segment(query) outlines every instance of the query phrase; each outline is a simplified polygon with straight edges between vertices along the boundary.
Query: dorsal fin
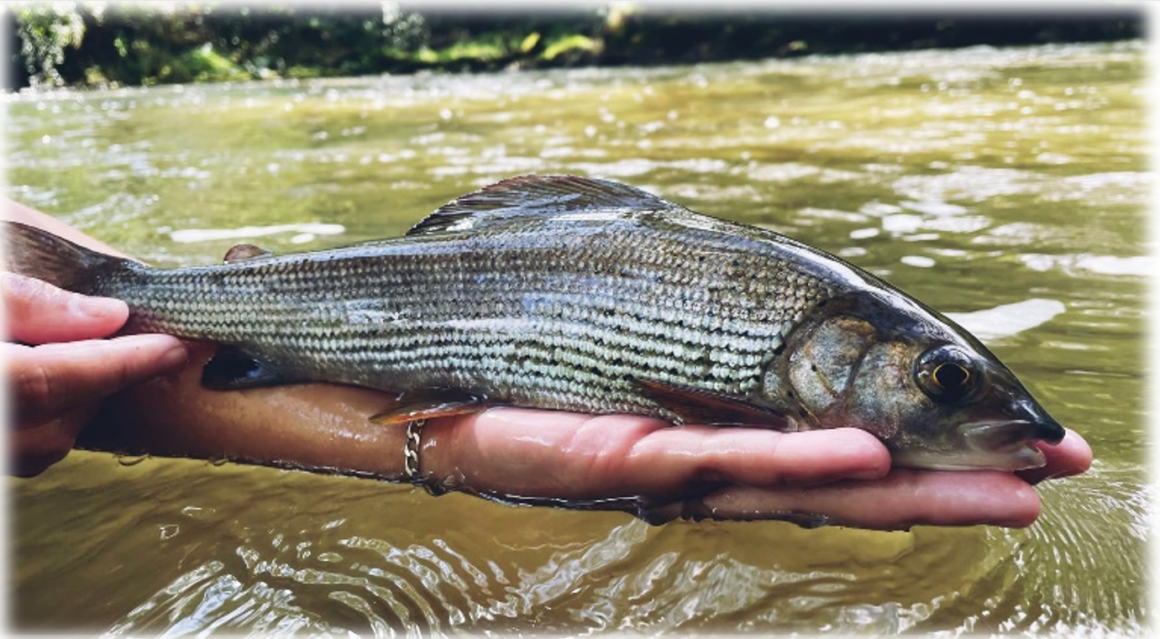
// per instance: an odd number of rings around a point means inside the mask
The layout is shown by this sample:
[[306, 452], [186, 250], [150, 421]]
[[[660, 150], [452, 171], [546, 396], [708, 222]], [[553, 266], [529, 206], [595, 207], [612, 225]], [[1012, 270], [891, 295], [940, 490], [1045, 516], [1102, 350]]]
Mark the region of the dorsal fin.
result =
[[408, 235], [471, 229], [519, 218], [543, 217], [589, 210], [636, 211], [683, 210], [683, 208], [639, 189], [612, 181], [567, 175], [526, 175], [505, 180], [459, 198], [439, 208], [408, 231]]
[[237, 244], [229, 249], [224, 257], [226, 263], [245, 260], [271, 255], [272, 251], [250, 244]]

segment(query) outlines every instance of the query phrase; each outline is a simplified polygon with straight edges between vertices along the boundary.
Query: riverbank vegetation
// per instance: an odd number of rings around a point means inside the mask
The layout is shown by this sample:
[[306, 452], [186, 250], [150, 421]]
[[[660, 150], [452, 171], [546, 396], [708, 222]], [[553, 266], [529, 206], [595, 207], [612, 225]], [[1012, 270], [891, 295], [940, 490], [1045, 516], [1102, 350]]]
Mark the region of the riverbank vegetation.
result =
[[24, 3], [11, 3], [2, 15], [12, 48], [8, 55], [7, 90], [29, 87], [150, 85], [164, 83], [411, 73], [423, 70], [450, 72], [594, 65], [644, 65], [855, 52], [991, 45], [996, 46], [1142, 38], [1144, 16], [1139, 8], [1109, 6], [1099, 12], [996, 14], [928, 10], [922, 13], [810, 13], [756, 8], [668, 10], [629, 2], [530, 10], [527, 6], [480, 10], [378, 3], [337, 5], [197, 3]]

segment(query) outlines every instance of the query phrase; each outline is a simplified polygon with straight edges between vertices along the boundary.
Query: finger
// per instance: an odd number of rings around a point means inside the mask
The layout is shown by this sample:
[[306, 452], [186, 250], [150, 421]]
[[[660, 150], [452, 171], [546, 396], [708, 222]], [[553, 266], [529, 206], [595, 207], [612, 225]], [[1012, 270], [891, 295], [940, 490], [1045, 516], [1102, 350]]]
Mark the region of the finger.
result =
[[882, 477], [889, 469], [889, 453], [871, 434], [852, 429], [787, 434], [761, 429], [696, 426], [674, 427], [661, 420], [631, 415], [592, 415], [498, 407], [479, 414], [431, 424], [426, 428], [421, 466], [436, 475], [453, 468], [474, 490], [514, 493], [564, 499], [588, 499], [632, 495], [681, 494], [706, 481], [759, 485], [817, 482], [849, 477]]
[[6, 272], [0, 272], [0, 296], [3, 300], [10, 338], [27, 343], [38, 344], [98, 338], [108, 336], [123, 326], [128, 317], [128, 307], [123, 301], [107, 298], [86, 296], [64, 290], [42, 281]]
[[918, 471], [907, 469], [895, 469], [884, 479], [868, 482], [851, 480], [810, 488], [782, 488], [728, 487], [684, 507], [683, 515], [723, 519], [792, 519], [871, 529], [898, 530], [917, 525], [962, 526], [986, 524], [1008, 527], [1026, 527], [1035, 521], [1042, 509], [1039, 498], [1032, 486], [1010, 473], [995, 471]]
[[846, 478], [871, 479], [885, 476], [890, 470], [891, 460], [888, 450], [871, 433], [851, 428], [785, 433], [753, 428], [723, 428], [703, 426], [686, 426], [653, 431], [636, 442], [628, 453], [622, 471], [627, 482], [648, 490], [663, 491], [704, 479], [742, 485], [761, 486], [822, 483]]
[[9, 452], [11, 461], [10, 474], [20, 477], [32, 477], [40, 474], [52, 465], [63, 459], [71, 449], [81, 428], [90, 420], [97, 407], [96, 402], [75, 407], [54, 418], [30, 428], [18, 428], [10, 431], [10, 447]]
[[1032, 485], [1048, 479], [1053, 479], [1077, 475], [1085, 472], [1090, 468], [1093, 458], [1093, 454], [1089, 444], [1079, 434], [1067, 428], [1066, 437], [1058, 444], [1052, 445], [1041, 442], [1037, 446], [1045, 454], [1046, 462], [1043, 467], [1027, 470], [1016, 474]]
[[10, 387], [18, 416], [18, 423], [36, 416], [58, 414], [68, 408], [103, 398], [126, 387], [174, 370], [185, 362], [187, 357], [184, 346], [174, 337], [156, 334], [141, 334], [106, 340], [95, 340], [28, 347], [9, 344], [3, 344]]
[[[628, 416], [613, 420], [586, 414], [507, 407], [500, 407], [469, 415], [431, 421], [424, 429], [420, 466], [424, 473], [440, 481], [466, 482], [467, 486], [476, 491], [555, 498], [587, 499], [607, 489], [606, 481], [594, 486], [589, 478], [603, 476], [609, 463], [614, 464], [627, 443], [652, 430], [667, 427], [662, 420]], [[616, 427], [602, 430], [608, 436], [602, 451], [584, 445], [585, 455], [576, 449], [576, 439], [583, 439], [585, 426], [591, 429], [594, 421]]]

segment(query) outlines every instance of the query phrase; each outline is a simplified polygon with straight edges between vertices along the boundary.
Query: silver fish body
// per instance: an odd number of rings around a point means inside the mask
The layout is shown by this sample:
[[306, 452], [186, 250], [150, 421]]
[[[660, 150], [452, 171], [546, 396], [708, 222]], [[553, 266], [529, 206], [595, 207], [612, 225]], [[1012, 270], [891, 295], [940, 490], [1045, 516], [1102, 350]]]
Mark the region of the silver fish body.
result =
[[[879, 279], [827, 254], [768, 230], [716, 220], [619, 183], [562, 176], [527, 176], [495, 184], [444, 206], [402, 237], [336, 249], [291, 255], [260, 255], [212, 266], [162, 270], [73, 248], [36, 249], [54, 243], [23, 229], [8, 228], [9, 255], [16, 269], [84, 293], [121, 298], [131, 306], [131, 329], [217, 342], [241, 355], [207, 367], [207, 384], [229, 387], [298, 381], [330, 381], [479, 404], [505, 404], [596, 413], [636, 413], [680, 423], [760, 424], [789, 430], [854, 425], [874, 432], [893, 449], [897, 463], [925, 467], [1027, 467], [1042, 463], [1030, 441], [1062, 439], [1063, 431], [985, 347], [954, 324]], [[964, 374], [975, 387], [955, 390], [953, 403], [939, 396], [941, 386], [962, 381]]]

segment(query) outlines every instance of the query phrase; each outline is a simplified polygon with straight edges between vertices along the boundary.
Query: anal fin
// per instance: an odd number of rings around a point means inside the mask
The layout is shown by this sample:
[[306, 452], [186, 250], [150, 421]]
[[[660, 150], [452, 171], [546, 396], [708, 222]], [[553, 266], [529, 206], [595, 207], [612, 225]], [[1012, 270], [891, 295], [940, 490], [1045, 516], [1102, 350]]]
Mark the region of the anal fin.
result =
[[402, 392], [392, 405], [369, 418], [372, 422], [382, 425], [393, 425], [404, 424], [414, 420], [454, 416], [479, 412], [489, 405], [486, 397], [449, 389], [425, 388]]

